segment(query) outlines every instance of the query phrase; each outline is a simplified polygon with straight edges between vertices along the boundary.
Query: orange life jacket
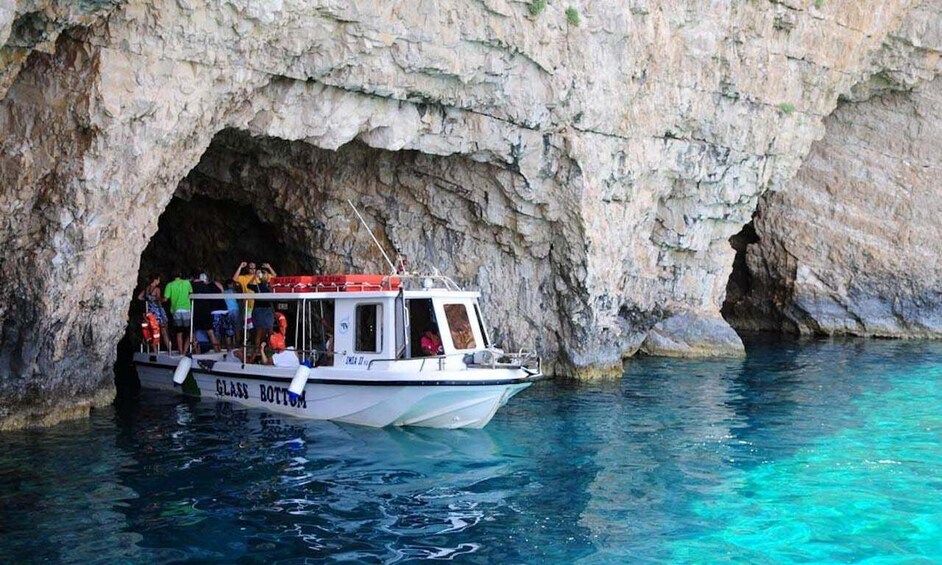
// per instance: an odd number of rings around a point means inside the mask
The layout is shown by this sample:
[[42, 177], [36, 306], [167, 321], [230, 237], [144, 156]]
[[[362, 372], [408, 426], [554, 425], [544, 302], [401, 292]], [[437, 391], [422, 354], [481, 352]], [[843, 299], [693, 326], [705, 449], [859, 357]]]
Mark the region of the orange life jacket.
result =
[[282, 334], [282, 335], [286, 334], [287, 326], [288, 324], [286, 316], [280, 312], [275, 312], [274, 317], [274, 322], [278, 329], [278, 333]]
[[147, 313], [141, 323], [142, 335], [145, 342], [155, 346], [159, 345], [161, 337], [159, 321], [154, 313]]

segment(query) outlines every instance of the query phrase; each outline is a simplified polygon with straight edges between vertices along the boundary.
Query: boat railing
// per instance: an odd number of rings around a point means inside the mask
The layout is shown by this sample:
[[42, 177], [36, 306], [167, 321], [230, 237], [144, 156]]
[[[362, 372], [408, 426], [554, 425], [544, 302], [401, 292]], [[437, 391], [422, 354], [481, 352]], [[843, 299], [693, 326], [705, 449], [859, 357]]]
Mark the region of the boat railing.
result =
[[312, 293], [345, 292], [356, 291], [361, 292], [376, 291], [376, 292], [397, 290], [388, 279], [391, 277], [384, 277], [383, 282], [324, 282], [312, 283], [298, 282], [296, 283], [288, 282], [273, 284], [272, 289], [276, 294], [295, 293]]
[[542, 374], [542, 360], [535, 351], [521, 349], [515, 352], [506, 352], [496, 346], [486, 349], [473, 352], [468, 363], [469, 368], [520, 368], [532, 375]]
[[455, 353], [444, 355], [415, 358], [384, 358], [371, 360], [367, 365], [367, 370], [371, 370], [374, 363], [390, 363], [413, 362], [421, 358], [419, 373], [425, 370], [426, 362], [433, 361], [437, 363], [437, 370], [441, 371], [445, 369], [445, 362], [452, 357], [461, 357], [469, 368], [489, 368], [522, 369], [531, 375], [542, 374], [542, 361], [536, 352], [522, 349], [516, 352], [506, 353], [498, 349], [494, 350], [489, 349], [470, 352]]
[[406, 358], [383, 358], [370, 360], [367, 366], [367, 370], [372, 370], [373, 364], [379, 363], [413, 362], [421, 359], [419, 370], [420, 373], [425, 370], [426, 362], [433, 361], [437, 364], [437, 369], [432, 370], [444, 371], [445, 367], [445, 363], [448, 358], [455, 357], [465, 357], [467, 353], [454, 353], [443, 355], [422, 357]]
[[229, 294], [222, 296], [217, 293], [194, 293], [190, 295], [190, 300], [216, 300], [223, 298], [238, 300], [299, 300], [296, 295], [310, 293], [384, 292], [397, 291], [401, 288], [408, 290], [423, 290], [442, 289], [459, 292], [463, 291], [462, 287], [448, 276], [439, 274], [421, 274], [403, 273], [401, 274], [384, 276], [378, 281], [365, 280], [321, 282], [311, 282], [309, 276], [287, 276], [279, 277], [279, 281], [271, 284], [271, 293], [240, 292]]
[[438, 288], [444, 288], [448, 290], [459, 291], [464, 290], [454, 280], [447, 276], [439, 273], [433, 274], [407, 273], [401, 273], [397, 275], [403, 282], [413, 283], [417, 283], [420, 288], [427, 289], [436, 288], [436, 283]]

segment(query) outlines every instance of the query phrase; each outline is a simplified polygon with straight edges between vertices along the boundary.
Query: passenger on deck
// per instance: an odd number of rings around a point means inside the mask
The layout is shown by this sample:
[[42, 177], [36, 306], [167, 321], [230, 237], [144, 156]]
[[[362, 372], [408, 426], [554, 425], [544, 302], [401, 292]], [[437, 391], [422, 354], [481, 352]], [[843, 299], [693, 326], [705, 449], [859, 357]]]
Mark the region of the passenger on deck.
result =
[[258, 357], [250, 346], [247, 349], [245, 357], [243, 354], [243, 349], [239, 348], [234, 350], [230, 352], [235, 358], [244, 363], [253, 363]]
[[[229, 308], [228, 301], [222, 296], [217, 300], [211, 300], [211, 309], [213, 332], [217, 340], [221, 345], [224, 341], [227, 351], [233, 348], [233, 339], [235, 335], [235, 327], [231, 322], [229, 314]], [[217, 277], [211, 279], [211, 284], [214, 289], [213, 293], [223, 295], [226, 290], [222, 281]]]
[[240, 286], [239, 292], [249, 292], [248, 285], [256, 283], [256, 266], [254, 262], [248, 262], [242, 261], [232, 277]]
[[173, 281], [167, 284], [164, 290], [164, 296], [170, 303], [170, 308], [176, 338], [178, 354], [184, 354], [184, 335], [189, 333], [190, 320], [191, 316], [190, 307], [190, 295], [192, 291], [192, 286], [190, 282], [180, 270]]
[[[270, 336], [274, 322], [274, 311], [272, 302], [269, 300], [255, 300], [255, 304], [252, 313], [252, 319], [255, 330], [255, 345], [259, 345]], [[256, 283], [248, 285], [248, 287], [252, 293], [268, 293], [272, 292], [269, 282], [272, 275], [274, 277], [274, 272], [266, 262], [261, 269], [257, 272]]]
[[[257, 275], [256, 264], [253, 262], [242, 261], [232, 277], [238, 286], [235, 292], [244, 293], [252, 293], [253, 291], [248, 287], [257, 283]], [[242, 310], [240, 313], [240, 321], [236, 327], [243, 328], [243, 315], [247, 320], [242, 331], [249, 331], [253, 329], [252, 313], [254, 306], [254, 300], [245, 300], [242, 304]]]
[[222, 298], [222, 287], [211, 281], [206, 273], [199, 273], [192, 283], [194, 294], [220, 294], [219, 299], [202, 299], [194, 301], [193, 314], [193, 325], [196, 330], [205, 332], [215, 352], [221, 351], [219, 337], [216, 332], [214, 320], [218, 311], [227, 316], [227, 310], [225, 302]]
[[162, 340], [168, 352], [172, 350], [168, 329], [168, 318], [165, 310], [163, 304], [165, 300], [161, 292], [161, 276], [158, 274], [153, 274], [148, 278], [149, 282], [138, 295], [138, 299], [145, 302], [146, 309], [146, 313], [154, 315], [158, 322]]
[[269, 263], [263, 263], [261, 269], [256, 269], [256, 264], [253, 262], [248, 262], [242, 261], [232, 277], [241, 287], [241, 292], [251, 292], [249, 285], [256, 284], [263, 273], [267, 273], [269, 277], [278, 276]]
[[267, 347], [264, 342], [261, 346], [261, 363], [265, 365], [272, 365], [277, 367], [292, 368], [296, 368], [300, 366], [300, 361], [296, 353], [293, 348], [289, 349], [285, 348], [285, 343], [283, 335], [279, 333], [273, 333], [269, 340], [268, 345], [274, 353], [269, 357], [266, 352]]
[[334, 338], [332, 333], [329, 332], [325, 334], [325, 340], [323, 346], [324, 351], [320, 356], [318, 362], [318, 366], [333, 366], [334, 362], [333, 345]]
[[[229, 320], [229, 325], [232, 330], [232, 339], [227, 335], [227, 340], [230, 344], [229, 347], [231, 350], [233, 339], [241, 340], [241, 331], [237, 328], [241, 328], [243, 324], [238, 300], [228, 296], [224, 296], [224, 300], [226, 304]], [[229, 279], [225, 284], [224, 295], [232, 295], [242, 291], [238, 288], [238, 284], [235, 280]]]
[[428, 326], [422, 336], [420, 342], [421, 349], [424, 356], [430, 356], [443, 355], [444, 352], [441, 339], [433, 326]]

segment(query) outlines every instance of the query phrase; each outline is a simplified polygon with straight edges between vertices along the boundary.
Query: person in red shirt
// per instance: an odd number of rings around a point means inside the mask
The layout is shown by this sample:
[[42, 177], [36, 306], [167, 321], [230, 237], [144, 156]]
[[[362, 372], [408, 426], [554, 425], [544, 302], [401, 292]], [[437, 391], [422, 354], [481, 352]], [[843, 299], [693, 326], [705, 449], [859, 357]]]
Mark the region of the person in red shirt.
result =
[[423, 355], [428, 356], [442, 355], [444, 353], [441, 339], [440, 337], [433, 327], [428, 327], [423, 334], [420, 341], [420, 345]]

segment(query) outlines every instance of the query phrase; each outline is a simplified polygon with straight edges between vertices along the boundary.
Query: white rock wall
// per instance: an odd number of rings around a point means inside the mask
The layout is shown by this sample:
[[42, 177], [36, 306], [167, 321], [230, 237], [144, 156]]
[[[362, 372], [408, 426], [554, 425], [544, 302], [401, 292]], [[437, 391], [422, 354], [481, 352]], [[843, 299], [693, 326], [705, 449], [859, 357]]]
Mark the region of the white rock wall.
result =
[[841, 334], [892, 337], [942, 337], [942, 267], [939, 263], [942, 235], [939, 170], [942, 159], [942, 79], [936, 78], [942, 68], [942, 1], [923, 2], [908, 14], [898, 30], [890, 35], [874, 58], [869, 78], [856, 86], [842, 105], [825, 120], [826, 136], [815, 144], [796, 177], [760, 201], [754, 224], [756, 240], [744, 249], [745, 286], [736, 304], [727, 305], [728, 318], [737, 328], [829, 335]]
[[[2, 66], [9, 88], [0, 106], [0, 241], [0, 316], [3, 320], [0, 388], [10, 391], [0, 422], [38, 420], [108, 389], [107, 370], [136, 274], [139, 257], [180, 180], [195, 166], [215, 135], [227, 127], [334, 151], [353, 140], [383, 151], [407, 150], [444, 158], [425, 168], [454, 167], [445, 177], [471, 183], [466, 195], [431, 184], [401, 187], [414, 201], [392, 214], [378, 203], [367, 204], [390, 239], [414, 248], [465, 233], [486, 270], [477, 269], [471, 284], [495, 288], [509, 271], [530, 285], [506, 294], [504, 328], [522, 297], [555, 310], [519, 337], [546, 344], [544, 353], [569, 371], [590, 373], [613, 368], [643, 345], [650, 354], [736, 354], [743, 347], [718, 315], [734, 254], [726, 240], [751, 217], [759, 196], [791, 178], [839, 98], [873, 74], [873, 59], [884, 40], [918, 6], [903, 0], [863, 3], [854, 0], [815, 2], [586, 1], [579, 4], [581, 26], [567, 24], [562, 3], [532, 17], [525, 2], [404, 2], [139, 0], [122, 3], [92, 3], [89, 12], [59, 14], [50, 2], [20, 2], [0, 15], [0, 29], [14, 29], [20, 15], [40, 11], [56, 31], [34, 47], [45, 50]], [[462, 213], [464, 223], [429, 233], [412, 233], [398, 221], [449, 217], [439, 199], [458, 209], [483, 201], [495, 193], [494, 214]], [[470, 274], [477, 263], [451, 256], [455, 271]], [[359, 179], [349, 192], [399, 181]], [[653, 326], [658, 338], [645, 341]]]
[[942, 264], [938, 261], [942, 250], [942, 207], [938, 182], [942, 160], [942, 80], [936, 79], [909, 93], [891, 93], [840, 107], [827, 121], [829, 135], [815, 145], [807, 161], [786, 190], [763, 200], [755, 224], [759, 241], [746, 249], [746, 262], [754, 278], [754, 287], [739, 307], [739, 316], [730, 319], [737, 327], [832, 335], [843, 334], [894, 337], [942, 337]]

